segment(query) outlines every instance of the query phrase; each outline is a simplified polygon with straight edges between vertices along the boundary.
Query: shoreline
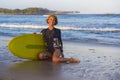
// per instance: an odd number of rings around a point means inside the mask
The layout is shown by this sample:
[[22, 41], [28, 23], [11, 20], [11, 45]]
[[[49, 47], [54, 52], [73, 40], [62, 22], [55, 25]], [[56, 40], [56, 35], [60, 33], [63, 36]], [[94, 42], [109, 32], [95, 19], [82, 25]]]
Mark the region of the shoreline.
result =
[[[62, 40], [64, 44], [63, 45], [66, 43], [72, 43], [85, 45], [89, 46], [87, 45], [94, 46], [102, 46], [111, 47], [120, 48], [120, 45], [109, 44], [99, 43], [95, 42], [91, 42], [87, 41], [88, 42], [81, 41], [67, 40]], [[5, 43], [4, 46], [5, 44], [7, 45], [9, 41], [14, 37], [16, 36], [11, 37], [9, 36], [0, 36], [1, 37], [0, 40], [1, 41], [4, 43]], [[1, 42], [1, 45], [4, 45], [2, 44]], [[6, 43], [7, 41], [7, 44]]]
[[[74, 43], [79, 44], [77, 43], [84, 45], [89, 46], [87, 45], [92, 46], [101, 46], [105, 47], [103, 46], [107, 47], [111, 47], [120, 48], [120, 45], [110, 44], [99, 43], [95, 42], [91, 42], [87, 41], [88, 42], [82, 41], [76, 41], [70, 40], [72, 41], [68, 40], [63, 40], [63, 43], [67, 43], [67, 42], [70, 43]], [[64, 45], [65, 44], [63, 44], [63, 45]]]

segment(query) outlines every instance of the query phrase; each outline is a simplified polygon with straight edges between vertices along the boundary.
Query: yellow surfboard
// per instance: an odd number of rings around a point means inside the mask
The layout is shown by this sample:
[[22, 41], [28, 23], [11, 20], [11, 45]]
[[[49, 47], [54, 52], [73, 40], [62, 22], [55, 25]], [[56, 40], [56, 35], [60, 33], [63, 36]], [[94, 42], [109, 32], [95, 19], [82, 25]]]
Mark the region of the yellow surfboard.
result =
[[38, 59], [38, 57], [39, 53], [40, 53], [46, 50], [45, 44], [44, 40], [43, 35], [39, 34], [25, 34], [17, 36], [10, 40], [10, 42], [8, 44], [8, 48], [12, 54], [14, 54], [16, 56], [21, 58], [34, 60]]

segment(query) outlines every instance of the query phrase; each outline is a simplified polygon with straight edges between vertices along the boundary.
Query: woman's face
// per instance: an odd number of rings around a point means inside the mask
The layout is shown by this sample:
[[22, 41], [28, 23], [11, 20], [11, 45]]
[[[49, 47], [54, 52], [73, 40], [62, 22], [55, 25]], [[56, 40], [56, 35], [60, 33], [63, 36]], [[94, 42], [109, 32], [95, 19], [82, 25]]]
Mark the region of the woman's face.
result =
[[51, 17], [48, 19], [48, 24], [52, 26], [55, 24], [55, 18]]

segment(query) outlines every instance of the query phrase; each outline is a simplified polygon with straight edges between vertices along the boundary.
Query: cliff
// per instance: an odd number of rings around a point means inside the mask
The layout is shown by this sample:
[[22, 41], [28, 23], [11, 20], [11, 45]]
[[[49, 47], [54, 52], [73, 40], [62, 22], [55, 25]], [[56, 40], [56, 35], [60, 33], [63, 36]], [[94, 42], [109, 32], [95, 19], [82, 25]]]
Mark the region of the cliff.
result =
[[32, 8], [20, 9], [10, 9], [4, 8], [0, 8], [0, 14], [13, 14], [17, 15], [15, 14], [22, 15], [42, 15], [55, 14], [68, 14], [77, 13], [81, 13], [78, 11], [55, 11], [44, 8], [36, 8], [30, 7]]

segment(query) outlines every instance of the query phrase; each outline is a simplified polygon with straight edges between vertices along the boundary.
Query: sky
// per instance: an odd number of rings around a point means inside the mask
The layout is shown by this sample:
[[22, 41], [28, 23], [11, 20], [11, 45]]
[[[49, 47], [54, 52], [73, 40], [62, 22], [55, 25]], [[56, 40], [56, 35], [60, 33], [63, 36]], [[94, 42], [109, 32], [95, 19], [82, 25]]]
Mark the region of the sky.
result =
[[30, 7], [37, 7], [46, 8], [52, 10], [70, 11], [80, 11], [81, 14], [102, 14], [111, 13], [120, 14], [120, 0], [0, 0], [0, 8], [4, 8], [15, 9], [17, 8], [22, 9]]

